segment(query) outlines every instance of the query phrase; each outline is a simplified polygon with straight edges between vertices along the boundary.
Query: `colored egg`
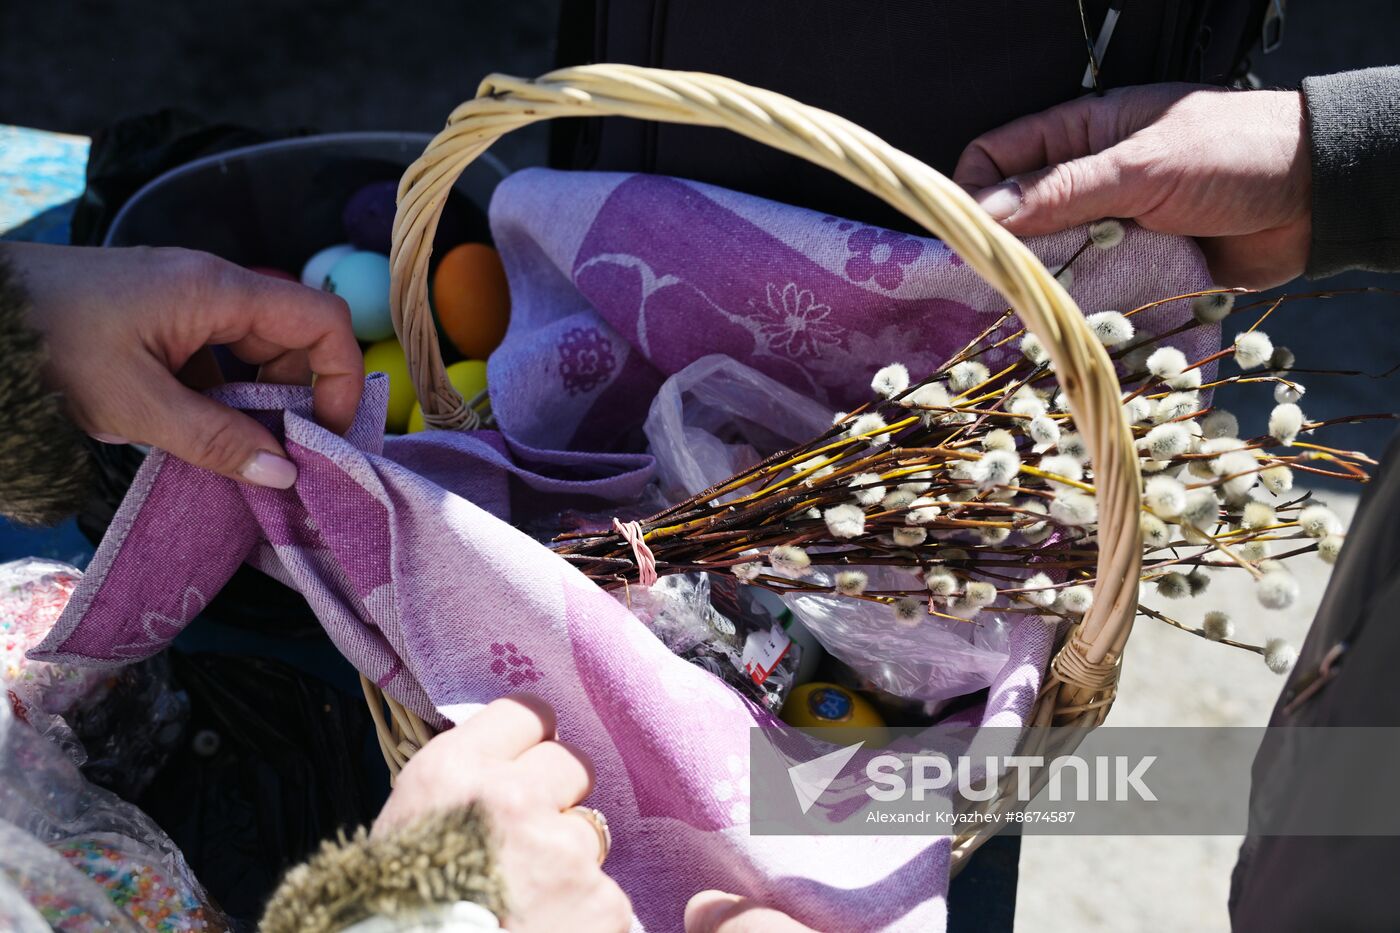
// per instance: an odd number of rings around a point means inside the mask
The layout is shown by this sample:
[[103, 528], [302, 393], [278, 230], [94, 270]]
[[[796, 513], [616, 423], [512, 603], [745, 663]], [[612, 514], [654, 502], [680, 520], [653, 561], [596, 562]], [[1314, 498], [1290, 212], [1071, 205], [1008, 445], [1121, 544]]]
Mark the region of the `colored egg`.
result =
[[433, 304], [446, 335], [466, 357], [485, 360], [504, 338], [509, 321], [510, 299], [506, 275], [497, 252], [489, 246], [479, 243], [466, 243], [453, 248], [442, 258], [433, 277], [432, 290]]
[[273, 278], [296, 282], [298, 281], [297, 277], [283, 270], [271, 267], [257, 266], [249, 266], [248, 269], [262, 275]]
[[831, 683], [811, 682], [794, 688], [781, 709], [780, 718], [790, 725], [800, 728], [835, 726], [873, 728], [881, 728], [885, 725], [878, 711], [866, 700], [848, 689]]
[[353, 331], [358, 339], [368, 342], [376, 342], [392, 336], [394, 332], [390, 310], [390, 267], [388, 258], [381, 254], [364, 251], [354, 251], [340, 259], [327, 274], [323, 289], [342, 298], [349, 307]]
[[334, 245], [321, 250], [312, 256], [302, 268], [300, 279], [303, 284], [309, 287], [320, 289], [331, 269], [337, 262], [354, 251], [353, 245], [347, 243]]
[[[487, 377], [486, 364], [479, 360], [466, 360], [451, 365], [446, 368], [448, 379], [468, 403], [487, 388]], [[424, 430], [426, 425], [421, 406], [415, 402], [408, 420], [408, 433], [416, 433]]]
[[396, 209], [397, 181], [388, 180], [368, 184], [356, 191], [347, 202], [342, 213], [342, 220], [348, 240], [358, 249], [389, 254], [392, 240], [392, 228]]
[[385, 374], [389, 378], [390, 388], [386, 420], [386, 430], [393, 433], [405, 433], [412, 412], [415, 407], [416, 396], [404, 350], [397, 339], [391, 338], [373, 344], [364, 351], [365, 374], [376, 372]]

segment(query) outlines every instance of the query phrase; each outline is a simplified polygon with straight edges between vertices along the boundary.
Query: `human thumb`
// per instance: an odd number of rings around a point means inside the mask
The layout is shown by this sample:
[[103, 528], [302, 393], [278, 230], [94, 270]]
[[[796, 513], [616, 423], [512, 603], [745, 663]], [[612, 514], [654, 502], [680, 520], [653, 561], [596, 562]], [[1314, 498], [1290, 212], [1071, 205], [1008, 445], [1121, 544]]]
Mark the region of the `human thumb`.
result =
[[687, 904], [684, 919], [685, 933], [816, 933], [812, 929], [782, 913], [735, 894], [710, 889], [694, 895]]
[[975, 193], [974, 198], [994, 219], [1000, 222], [1011, 232], [1021, 236], [1049, 234], [1107, 217], [1132, 217], [1136, 212], [1136, 192], [1123, 188], [1123, 175], [1111, 151], [1104, 152], [1060, 163], [1041, 170], [1016, 176]]
[[248, 484], [279, 489], [290, 488], [296, 480], [297, 470], [271, 432], [249, 416], [190, 390], [172, 378], [158, 388], [159, 394], [140, 407], [143, 422], [132, 427], [129, 433], [192, 464]]

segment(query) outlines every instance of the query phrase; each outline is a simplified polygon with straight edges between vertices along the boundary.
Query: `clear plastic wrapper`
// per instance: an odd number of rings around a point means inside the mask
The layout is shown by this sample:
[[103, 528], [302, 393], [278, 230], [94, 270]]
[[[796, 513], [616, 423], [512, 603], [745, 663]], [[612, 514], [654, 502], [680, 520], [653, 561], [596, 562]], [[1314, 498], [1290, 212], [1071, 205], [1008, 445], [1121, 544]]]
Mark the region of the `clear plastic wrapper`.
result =
[[707, 574], [666, 575], [649, 587], [630, 587], [623, 595], [631, 610], [674, 653], [682, 655], [711, 640], [733, 637], [737, 632], [734, 623], [717, 612], [710, 603], [710, 584]]
[[[774, 452], [809, 438], [831, 424], [831, 411], [745, 365], [721, 355], [702, 358], [668, 379], [657, 393], [645, 426], [662, 493], [671, 503], [707, 488]], [[971, 622], [956, 622], [929, 615], [913, 628], [900, 624], [888, 605], [827, 594], [802, 593], [784, 596], [785, 603], [826, 650], [848, 665], [880, 692], [933, 704], [988, 687], [1006, 661], [1013, 620], [984, 612]], [[870, 590], [908, 588], [907, 578], [886, 587], [879, 581], [899, 571], [869, 567]], [[816, 573], [807, 581], [830, 584], [831, 579]]]
[[52, 561], [29, 559], [0, 565], [0, 679], [7, 702], [0, 703], [0, 929], [81, 931], [96, 930], [149, 930], [167, 932], [226, 929], [171, 840], [136, 807], [89, 781], [79, 766], [134, 797], [156, 771], [177, 739], [189, 705], [183, 694], [172, 689], [164, 656], [115, 671], [28, 660], [24, 653], [45, 636], [63, 610], [82, 574], [76, 568]]
[[0, 820], [0, 923], [3, 930], [44, 931], [59, 930], [65, 933], [87, 933], [91, 931], [140, 931], [145, 929], [115, 905], [98, 882], [69, 863], [62, 855], [10, 824]]
[[[650, 587], [633, 586], [614, 594], [675, 654], [709, 671], [757, 703], [776, 713], [793, 684], [802, 650], [767, 613], [719, 612], [712, 603], [711, 576], [703, 573], [664, 576]], [[739, 609], [743, 600], [730, 599], [727, 604]]]
[[[27, 900], [17, 886], [8, 879], [4, 872], [0, 872], [0, 928], [10, 933], [52, 933], [53, 928]], [[0, 846], [8, 846], [9, 842], [4, 838], [4, 829], [0, 827]], [[22, 858], [25, 853], [15, 850], [14, 856]], [[6, 849], [7, 856], [11, 850]], [[113, 928], [121, 929], [113, 924]]]
[[714, 355], [701, 358], [667, 379], [657, 393], [644, 426], [650, 452], [655, 458], [661, 491], [669, 503], [683, 499], [758, 462], [762, 457], [807, 439], [830, 425], [834, 412], [755, 370], [726, 356]]
[[164, 653], [109, 673], [98, 689], [62, 714], [82, 744], [86, 757], [82, 770], [88, 778], [130, 800], [140, 796], [164, 766], [181, 739], [190, 714], [190, 703], [187, 694], [173, 685], [168, 657]]
[[26, 559], [0, 564], [0, 678], [16, 714], [42, 736], [63, 750], [92, 780], [128, 798], [137, 798], [162, 766], [179, 739], [189, 712], [188, 698], [172, 686], [167, 659], [159, 656], [115, 670], [30, 660], [25, 652], [43, 640], [64, 609], [82, 573], [70, 565], [42, 559]]
[[[877, 690], [901, 697], [936, 703], [980, 690], [990, 685], [1007, 660], [1013, 620], [987, 611], [968, 621], [956, 621], [928, 615], [912, 626], [900, 622], [889, 605], [824, 593], [805, 592], [785, 594], [784, 601], [830, 653], [850, 667]], [[869, 590], [910, 588], [911, 575], [906, 571], [868, 566]], [[824, 573], [815, 572], [805, 580], [829, 586], [832, 581]]]
[[100, 691], [109, 674], [97, 669], [29, 660], [24, 653], [42, 640], [59, 617], [82, 573], [68, 564], [38, 559], [24, 559], [0, 565], [0, 679], [18, 716], [63, 750], [78, 764], [86, 759], [82, 746], [63, 714]]
[[32, 919], [35, 913], [58, 931], [149, 930], [164, 933], [228, 929], [221, 916], [209, 903], [178, 850], [158, 826], [135, 807], [85, 779], [69, 756], [15, 717], [8, 703], [0, 703], [0, 915]]

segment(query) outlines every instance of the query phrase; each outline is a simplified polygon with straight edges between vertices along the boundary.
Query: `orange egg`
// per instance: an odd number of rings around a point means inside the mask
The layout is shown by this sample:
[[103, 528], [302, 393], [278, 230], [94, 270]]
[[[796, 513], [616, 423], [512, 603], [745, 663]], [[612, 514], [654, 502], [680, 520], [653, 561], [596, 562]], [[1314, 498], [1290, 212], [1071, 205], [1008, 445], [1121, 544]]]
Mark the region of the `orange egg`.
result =
[[504, 338], [509, 320], [510, 301], [506, 275], [497, 251], [485, 244], [467, 243], [453, 248], [441, 260], [433, 278], [432, 297], [439, 321], [450, 340], [466, 357], [484, 361]]

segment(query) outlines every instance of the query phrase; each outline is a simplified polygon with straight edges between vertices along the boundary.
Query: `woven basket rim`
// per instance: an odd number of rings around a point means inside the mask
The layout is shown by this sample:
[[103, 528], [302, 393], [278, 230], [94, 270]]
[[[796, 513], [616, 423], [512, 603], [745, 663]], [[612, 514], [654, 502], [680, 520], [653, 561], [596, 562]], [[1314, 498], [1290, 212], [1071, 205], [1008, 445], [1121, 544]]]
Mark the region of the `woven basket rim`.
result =
[[[427, 269], [437, 222], [447, 191], [461, 171], [499, 137], [516, 128], [557, 117], [617, 116], [725, 128], [823, 166], [874, 194], [942, 240], [1006, 299], [1029, 331], [1046, 347], [1076, 423], [1093, 456], [1099, 512], [1099, 558], [1094, 604], [1057, 650], [1028, 726], [1055, 724], [1098, 725], [1112, 702], [1121, 654], [1134, 617], [1141, 560], [1139, 466], [1113, 365], [1072, 298], [1031, 251], [992, 220], [958, 185], [850, 121], [775, 93], [715, 75], [601, 63], [560, 69], [531, 80], [492, 74], [483, 81], [475, 98], [458, 106], [424, 152], [403, 174], [393, 232], [391, 304], [396, 332], [403, 345], [428, 426], [451, 429], [473, 424], [473, 413], [447, 379], [427, 298]], [[391, 771], [414, 750], [421, 721], [386, 697], [392, 717], [375, 710]], [[954, 856], [961, 859], [984, 837], [976, 835], [959, 838]], [[367, 684], [366, 695], [374, 706], [379, 693]]]

